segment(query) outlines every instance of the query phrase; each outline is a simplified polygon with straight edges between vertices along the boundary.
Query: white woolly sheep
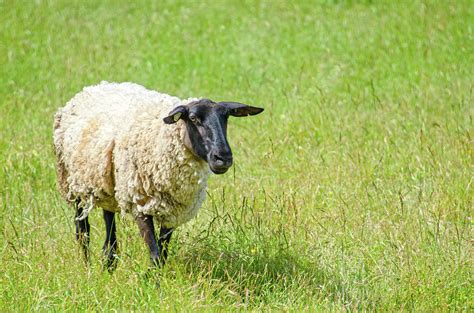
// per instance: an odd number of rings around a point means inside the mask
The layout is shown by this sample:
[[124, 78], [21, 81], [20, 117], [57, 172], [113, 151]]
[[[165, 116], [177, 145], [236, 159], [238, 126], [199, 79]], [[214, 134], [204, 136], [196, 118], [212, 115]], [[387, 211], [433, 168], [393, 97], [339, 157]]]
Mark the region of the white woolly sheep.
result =
[[[148, 246], [153, 265], [163, 264], [167, 256], [167, 245], [175, 228], [195, 217], [204, 199], [209, 170], [222, 175], [232, 164], [232, 153], [227, 141], [226, 130], [228, 116], [244, 116], [259, 114], [263, 109], [234, 102], [216, 102], [206, 99], [190, 99], [186, 100], [152, 91], [133, 83], [102, 83], [98, 85], [84, 88], [56, 113], [54, 125], [54, 145], [57, 162], [57, 179], [62, 196], [76, 206], [76, 235], [83, 248], [88, 261], [89, 228], [88, 215], [90, 210], [97, 206], [103, 208], [106, 227], [106, 239], [103, 248], [109, 270], [114, 269], [117, 244], [114, 216], [116, 212], [132, 213], [137, 222], [141, 234]], [[161, 225], [160, 236], [156, 240], [153, 219]]]

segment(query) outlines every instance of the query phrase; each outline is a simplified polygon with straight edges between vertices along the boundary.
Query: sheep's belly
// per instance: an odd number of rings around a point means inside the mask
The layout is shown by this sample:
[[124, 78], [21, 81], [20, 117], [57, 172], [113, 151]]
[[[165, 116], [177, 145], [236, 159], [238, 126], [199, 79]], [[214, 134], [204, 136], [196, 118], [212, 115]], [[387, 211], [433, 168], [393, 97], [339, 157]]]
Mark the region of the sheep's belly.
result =
[[102, 197], [98, 199], [97, 198], [96, 205], [99, 207], [105, 210], [116, 213], [120, 212], [120, 209], [116, 200], [113, 196], [105, 196], [107, 197]]
[[175, 228], [189, 221], [196, 216], [205, 198], [205, 188], [198, 191], [198, 195], [188, 204], [177, 203], [172, 201], [166, 196], [161, 198], [157, 197], [150, 198], [144, 205], [135, 205], [134, 207], [135, 215], [136, 213], [154, 216], [157, 221], [163, 226], [170, 228]]

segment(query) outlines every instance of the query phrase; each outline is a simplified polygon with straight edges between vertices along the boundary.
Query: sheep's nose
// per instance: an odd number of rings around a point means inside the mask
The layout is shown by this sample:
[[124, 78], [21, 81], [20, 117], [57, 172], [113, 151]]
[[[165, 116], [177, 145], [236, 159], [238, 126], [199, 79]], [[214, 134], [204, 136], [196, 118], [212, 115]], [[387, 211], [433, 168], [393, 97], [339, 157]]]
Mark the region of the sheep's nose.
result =
[[213, 153], [211, 156], [212, 161], [216, 167], [225, 167], [227, 168], [231, 166], [233, 161], [232, 154], [228, 153], [222, 153], [216, 152], [218, 153]]
[[233, 162], [232, 155], [231, 153], [226, 153], [213, 152], [210, 156], [209, 166], [214, 173], [219, 174], [225, 173], [231, 166]]

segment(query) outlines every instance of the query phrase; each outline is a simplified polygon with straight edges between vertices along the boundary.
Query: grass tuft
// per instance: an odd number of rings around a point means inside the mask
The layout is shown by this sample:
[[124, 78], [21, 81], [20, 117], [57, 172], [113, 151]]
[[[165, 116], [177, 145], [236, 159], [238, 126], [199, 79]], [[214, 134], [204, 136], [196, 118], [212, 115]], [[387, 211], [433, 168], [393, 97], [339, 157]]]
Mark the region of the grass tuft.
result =
[[[0, 261], [0, 310], [5, 311], [60, 311], [105, 310], [133, 311], [261, 309], [293, 310], [470, 311], [474, 308], [472, 249], [473, 228], [472, 201], [473, 40], [472, 25], [474, 7], [470, 1], [132, 1], [36, 1], [22, 2], [0, 0]], [[259, 117], [230, 120], [228, 135], [236, 163], [228, 174], [210, 179], [207, 199], [197, 218], [174, 233], [167, 267], [147, 279], [149, 255], [130, 216], [118, 220], [119, 253], [118, 268], [112, 275], [103, 270], [100, 249], [105, 232], [100, 210], [91, 212], [91, 265], [86, 267], [74, 237], [74, 214], [61, 198], [56, 187], [52, 141], [53, 113], [83, 87], [103, 80], [135, 82], [182, 98], [202, 96], [221, 101], [230, 100], [266, 107]]]

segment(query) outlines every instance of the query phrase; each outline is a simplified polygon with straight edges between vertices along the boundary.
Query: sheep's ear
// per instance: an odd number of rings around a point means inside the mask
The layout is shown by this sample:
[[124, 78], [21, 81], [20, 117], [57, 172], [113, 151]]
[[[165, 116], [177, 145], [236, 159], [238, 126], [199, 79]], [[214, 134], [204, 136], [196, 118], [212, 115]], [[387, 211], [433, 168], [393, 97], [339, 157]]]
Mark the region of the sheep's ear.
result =
[[168, 115], [168, 116], [163, 119], [163, 121], [167, 124], [173, 124], [177, 122], [180, 119], [186, 116], [187, 116], [187, 108], [184, 106], [178, 106], [172, 110]]
[[237, 117], [242, 117], [252, 115], [256, 115], [264, 111], [264, 109], [263, 108], [255, 107], [236, 102], [220, 102], [218, 103], [226, 108], [227, 108], [228, 112], [229, 115]]

